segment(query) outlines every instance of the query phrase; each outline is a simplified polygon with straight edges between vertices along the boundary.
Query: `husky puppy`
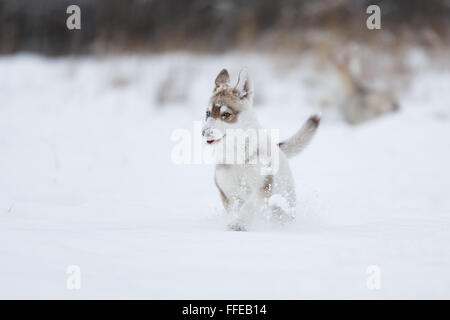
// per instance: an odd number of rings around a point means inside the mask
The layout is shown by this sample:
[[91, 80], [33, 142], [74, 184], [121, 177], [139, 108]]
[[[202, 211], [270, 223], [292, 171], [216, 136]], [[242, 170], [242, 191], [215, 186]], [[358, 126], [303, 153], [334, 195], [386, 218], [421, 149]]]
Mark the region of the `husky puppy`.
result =
[[[294, 180], [289, 167], [288, 158], [300, 153], [312, 138], [320, 122], [320, 117], [316, 115], [310, 117], [294, 136], [282, 142], [275, 141], [259, 124], [252, 106], [253, 102], [253, 85], [246, 69], [241, 70], [237, 83], [234, 87], [230, 87], [230, 78], [227, 70], [223, 69], [216, 78], [213, 93], [206, 111], [206, 118], [202, 134], [207, 143], [214, 146], [217, 152], [227, 156], [232, 151], [240, 152], [244, 161], [238, 162], [233, 154], [232, 161], [217, 161], [215, 172], [215, 183], [219, 192], [226, 211], [234, 215], [234, 220], [229, 226], [230, 230], [241, 231], [246, 231], [254, 215], [260, 212], [265, 212], [282, 221], [288, 221], [294, 219], [296, 197]], [[242, 136], [244, 143], [236, 145], [234, 137]], [[268, 156], [267, 139], [272, 147]], [[249, 134], [256, 131], [263, 134]]]

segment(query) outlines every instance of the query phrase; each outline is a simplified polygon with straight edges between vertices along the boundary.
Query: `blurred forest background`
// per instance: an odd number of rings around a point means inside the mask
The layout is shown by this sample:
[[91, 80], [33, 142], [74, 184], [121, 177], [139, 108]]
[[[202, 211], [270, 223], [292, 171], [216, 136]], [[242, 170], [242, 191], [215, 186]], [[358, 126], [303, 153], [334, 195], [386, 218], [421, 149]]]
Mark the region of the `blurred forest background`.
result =
[[[325, 0], [321, 1], [309, 0], [182, 0], [0, 0], [0, 54], [7, 55], [23, 52], [53, 57], [66, 56], [121, 56], [128, 60], [126, 72], [112, 71], [112, 87], [126, 87], [133, 83], [132, 77], [140, 77], [141, 71], [132, 69], [128, 55], [140, 55], [154, 61], [161, 70], [153, 78], [155, 92], [152, 99], [156, 105], [200, 103], [192, 89], [192, 82], [203, 84], [214, 76], [211, 72], [216, 72], [225, 66], [235, 70], [244, 66], [250, 67], [261, 88], [279, 73], [284, 77], [277, 80], [285, 94], [260, 89], [254, 98], [257, 105], [281, 100], [280, 96], [290, 96], [293, 101], [306, 101], [303, 96], [294, 96], [300, 86], [318, 90], [304, 90], [304, 95], [312, 96], [311, 101], [302, 103], [324, 110], [337, 109], [340, 117], [350, 124], [357, 124], [403, 108], [397, 98], [410, 83], [413, 76], [432, 70], [450, 70], [450, 0]], [[69, 30], [65, 24], [69, 15], [65, 10], [74, 3], [81, 8], [81, 30]], [[369, 30], [365, 22], [371, 14], [366, 9], [375, 3], [381, 9], [381, 30]], [[302, 83], [290, 90], [289, 74], [296, 79], [303, 76]], [[266, 57], [272, 62], [258, 63], [257, 59]], [[156, 62], [159, 56], [166, 56], [167, 60]], [[253, 58], [244, 57], [245, 53], [254, 54]], [[178, 57], [169, 58], [171, 54], [182, 54]], [[110, 68], [116, 68], [118, 63], [112, 63]], [[208, 57], [215, 61], [208, 65]], [[227, 56], [235, 62], [222, 59]], [[155, 74], [156, 67], [148, 72]]]
[[[0, 53], [5, 54], [28, 51], [51, 55], [98, 53], [124, 51], [163, 51], [177, 49], [207, 52], [219, 52], [232, 49], [248, 49], [295, 52], [313, 48], [345, 43], [350, 40], [380, 47], [401, 47], [407, 45], [418, 45], [431, 49], [448, 45], [450, 37], [450, 0], [371, 0], [367, 1], [355, 0], [306, 0], [302, 1], [290, 0], [145, 0], [0, 0]], [[82, 14], [82, 32], [71, 31], [66, 28], [66, 7], [72, 4], [80, 5]], [[366, 8], [372, 4], [380, 5], [382, 16], [382, 33], [366, 29]]]

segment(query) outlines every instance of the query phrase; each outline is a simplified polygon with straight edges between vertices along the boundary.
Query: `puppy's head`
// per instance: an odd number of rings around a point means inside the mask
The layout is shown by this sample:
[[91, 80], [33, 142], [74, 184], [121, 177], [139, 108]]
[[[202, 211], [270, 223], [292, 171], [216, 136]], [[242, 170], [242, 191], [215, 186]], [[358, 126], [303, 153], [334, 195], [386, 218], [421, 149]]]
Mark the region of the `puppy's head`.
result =
[[235, 86], [231, 88], [229, 74], [227, 70], [223, 69], [216, 78], [213, 93], [206, 110], [206, 119], [202, 134], [209, 145], [220, 141], [225, 135], [227, 129], [234, 129], [243, 128], [244, 124], [245, 113], [252, 108], [253, 98], [253, 85], [246, 69], [240, 71], [238, 80]]

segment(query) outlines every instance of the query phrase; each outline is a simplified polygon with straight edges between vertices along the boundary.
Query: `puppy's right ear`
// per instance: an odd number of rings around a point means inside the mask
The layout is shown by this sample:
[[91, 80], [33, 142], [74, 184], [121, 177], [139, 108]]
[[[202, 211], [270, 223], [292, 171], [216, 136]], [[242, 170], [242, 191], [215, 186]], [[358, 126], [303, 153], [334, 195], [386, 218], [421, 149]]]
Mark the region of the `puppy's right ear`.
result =
[[239, 78], [235, 88], [237, 89], [239, 94], [239, 98], [242, 100], [246, 100], [250, 102], [250, 104], [252, 103], [253, 95], [253, 83], [249, 75], [247, 68], [243, 68], [239, 73]]
[[215, 80], [215, 89], [213, 90], [216, 90], [221, 87], [224, 87], [229, 86], [230, 80], [229, 74], [227, 70], [226, 69], [222, 69], [220, 73], [218, 75]]

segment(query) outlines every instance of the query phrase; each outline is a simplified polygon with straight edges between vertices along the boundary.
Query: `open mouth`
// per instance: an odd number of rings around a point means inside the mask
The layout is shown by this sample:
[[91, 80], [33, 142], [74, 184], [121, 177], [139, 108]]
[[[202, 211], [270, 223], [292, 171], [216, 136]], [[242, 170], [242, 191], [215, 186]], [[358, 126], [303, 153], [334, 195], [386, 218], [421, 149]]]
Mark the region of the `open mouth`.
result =
[[206, 143], [211, 145], [212, 144], [219, 143], [217, 142], [221, 141], [224, 136], [220, 138], [215, 140], [207, 140]]

